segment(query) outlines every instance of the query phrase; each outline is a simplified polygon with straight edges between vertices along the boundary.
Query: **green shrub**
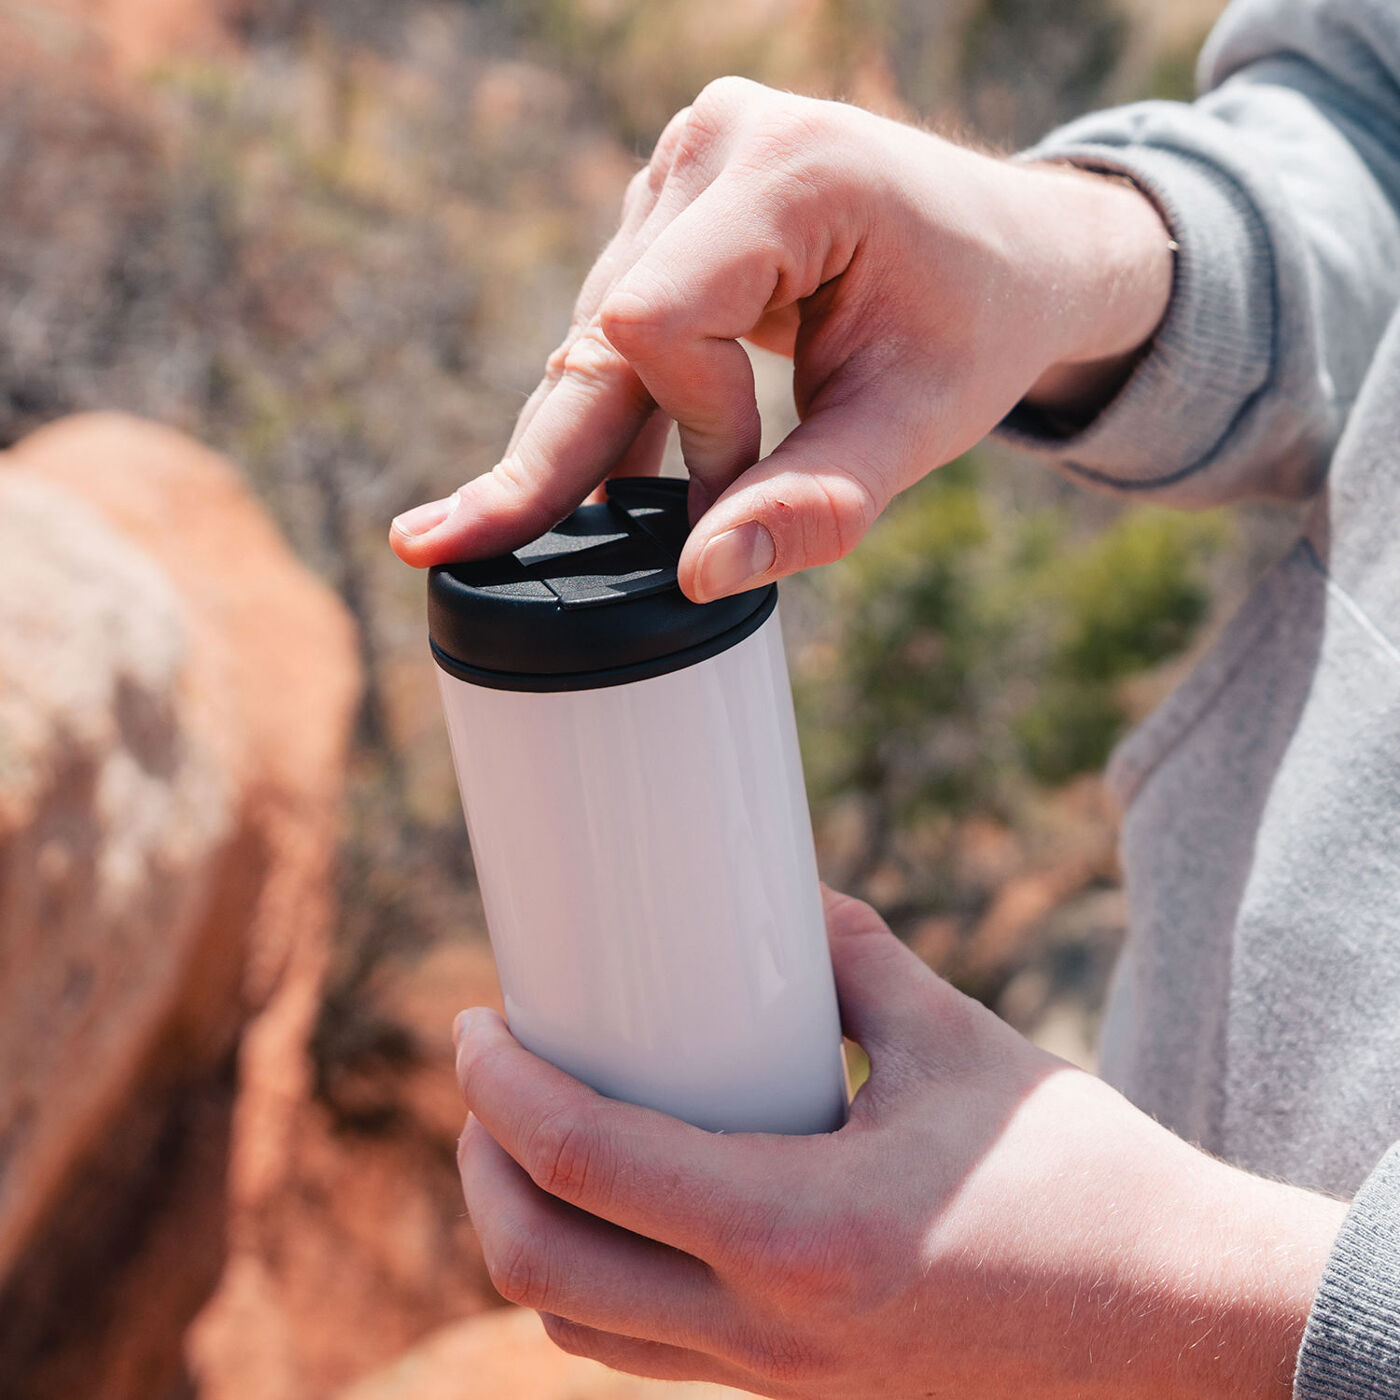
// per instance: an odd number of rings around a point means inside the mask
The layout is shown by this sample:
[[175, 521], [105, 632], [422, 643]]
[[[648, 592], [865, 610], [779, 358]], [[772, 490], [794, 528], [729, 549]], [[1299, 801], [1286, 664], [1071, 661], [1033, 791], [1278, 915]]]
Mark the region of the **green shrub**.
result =
[[1058, 502], [1014, 509], [997, 498], [975, 457], [942, 468], [896, 502], [853, 555], [814, 581], [819, 638], [797, 652], [796, 683], [811, 785], [817, 808], [858, 795], [871, 815], [872, 867], [914, 829], [978, 813], [1011, 823], [1026, 800], [1101, 766], [1127, 721], [1123, 685], [1188, 647], [1209, 609], [1207, 563], [1225, 537], [1219, 518], [1132, 507], [1092, 534], [1079, 511]]

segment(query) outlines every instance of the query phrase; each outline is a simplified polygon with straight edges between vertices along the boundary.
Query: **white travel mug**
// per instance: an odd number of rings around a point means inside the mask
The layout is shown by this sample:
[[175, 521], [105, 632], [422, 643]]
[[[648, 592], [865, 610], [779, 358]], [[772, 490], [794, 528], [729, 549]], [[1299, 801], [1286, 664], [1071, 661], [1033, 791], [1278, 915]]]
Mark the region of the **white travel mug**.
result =
[[548, 533], [508, 556], [430, 570], [429, 629], [456, 770], [510, 1028], [525, 1046], [608, 1096], [653, 1107], [710, 1130], [809, 1133], [836, 1130], [845, 1120], [847, 1096], [837, 1007], [774, 585], [699, 606], [686, 599], [676, 584], [676, 563], [688, 529], [684, 481], [630, 477], [607, 483], [608, 502], [582, 506]]

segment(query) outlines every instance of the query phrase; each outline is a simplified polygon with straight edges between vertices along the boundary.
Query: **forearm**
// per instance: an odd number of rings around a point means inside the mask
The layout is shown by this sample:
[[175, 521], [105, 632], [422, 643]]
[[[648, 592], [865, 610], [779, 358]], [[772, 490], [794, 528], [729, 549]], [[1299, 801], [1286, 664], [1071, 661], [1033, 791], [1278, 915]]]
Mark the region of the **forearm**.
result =
[[1300, 1343], [1332, 1243], [1346, 1213], [1345, 1204], [1290, 1186], [1256, 1177], [1206, 1158], [1189, 1230], [1184, 1232], [1172, 1282], [1171, 1329], [1161, 1359], [1164, 1385], [1148, 1393], [1161, 1397], [1244, 1397], [1289, 1400]]
[[[1209, 1157], [1126, 1104], [1111, 1088], [1086, 1076], [1061, 1075], [1043, 1081], [1006, 1129], [1002, 1146], [1041, 1169], [1025, 1188], [1041, 1193], [1043, 1231], [1033, 1242], [1008, 1238], [1021, 1227], [1009, 1203], [1004, 1231], [939, 1241], [941, 1254], [967, 1258], [966, 1301], [953, 1326], [975, 1328], [984, 1343], [976, 1358], [980, 1370], [962, 1377], [963, 1393], [1045, 1400], [1289, 1400], [1299, 1346], [1323, 1269], [1347, 1207], [1331, 1199], [1253, 1175]], [[1086, 1139], [1103, 1143], [1092, 1169], [1067, 1167]], [[996, 1259], [1015, 1261], [1014, 1273], [988, 1267]]]

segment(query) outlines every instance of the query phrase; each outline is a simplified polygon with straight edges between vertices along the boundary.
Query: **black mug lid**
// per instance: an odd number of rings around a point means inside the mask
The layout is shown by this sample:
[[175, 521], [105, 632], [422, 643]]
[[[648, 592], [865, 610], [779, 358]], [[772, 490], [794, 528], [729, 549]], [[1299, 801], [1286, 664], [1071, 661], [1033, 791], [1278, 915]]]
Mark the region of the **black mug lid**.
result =
[[689, 530], [686, 481], [672, 478], [626, 477], [606, 482], [607, 502], [581, 506], [549, 531], [511, 553], [490, 559], [432, 567], [428, 582], [429, 631], [433, 657], [442, 668], [460, 679], [499, 689], [538, 691], [586, 689], [631, 682], [677, 670], [714, 656], [752, 634], [774, 610], [776, 583], [704, 604], [691, 603], [678, 588], [676, 566]]

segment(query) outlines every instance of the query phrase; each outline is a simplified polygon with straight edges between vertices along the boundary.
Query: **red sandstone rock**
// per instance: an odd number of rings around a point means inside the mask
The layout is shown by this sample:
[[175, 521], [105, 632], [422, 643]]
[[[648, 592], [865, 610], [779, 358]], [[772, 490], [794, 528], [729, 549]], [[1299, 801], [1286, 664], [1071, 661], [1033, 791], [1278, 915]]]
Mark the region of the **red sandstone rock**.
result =
[[[330, 1102], [304, 1098], [296, 1105], [286, 1154], [274, 1170], [260, 1171], [238, 1203], [238, 1242], [220, 1291], [193, 1331], [190, 1348], [201, 1400], [320, 1400], [410, 1348], [432, 1328], [501, 1304], [485, 1274], [474, 1230], [466, 1218], [455, 1166], [455, 1146], [464, 1115], [453, 1077], [450, 1026], [455, 1011], [470, 1003], [500, 1004], [492, 962], [484, 945], [440, 945], [421, 959], [400, 961], [379, 969], [356, 1010], [390, 1049], [343, 1070], [322, 1090]], [[240, 1108], [240, 1126], [250, 1151], [262, 1141], [258, 1084], [271, 1082], [277, 1066], [260, 1060]]]
[[[179, 990], [180, 1016], [202, 1026], [222, 1017], [225, 1047], [245, 1014], [226, 1171], [227, 1268], [185, 1347], [201, 1400], [315, 1400], [396, 1355], [433, 1327], [496, 1304], [460, 1199], [453, 1152], [463, 1113], [451, 1069], [450, 1017], [468, 1001], [500, 1002], [489, 954], [479, 944], [440, 948], [424, 959], [380, 968], [355, 1013], [391, 1034], [402, 1053], [381, 1064], [371, 1055], [327, 1086], [329, 1104], [316, 1097], [309, 1047], [323, 992], [336, 795], [355, 671], [345, 616], [298, 568], [229, 465], [179, 434], [124, 418], [73, 419], [32, 436], [12, 455], [25, 474], [84, 497], [158, 560], [179, 607], [192, 616], [185, 644], [193, 708], [217, 710], [207, 747], [218, 748], [243, 852], [247, 907], [220, 928], [208, 982]], [[203, 1299], [191, 1291], [176, 1311], [186, 1320]], [[159, 1333], [145, 1318], [147, 1299], [136, 1298], [144, 1318], [131, 1335]], [[232, 1002], [215, 1016], [220, 989]]]
[[341, 1059], [318, 1086], [310, 1046], [324, 991], [338, 794], [357, 675], [352, 629], [341, 606], [295, 562], [231, 465], [177, 432], [106, 414], [66, 420], [31, 436], [0, 461], [0, 1280], [0, 1376], [29, 1400], [97, 1394], [108, 1400], [164, 1395], [187, 1373], [201, 1400], [318, 1400], [397, 1356], [434, 1328], [497, 1305], [461, 1201], [453, 1156], [463, 1114], [451, 1067], [450, 1018], [466, 1003], [501, 1004], [489, 953], [480, 941], [445, 945], [379, 966], [352, 1008], [368, 1030], [366, 1054]]
[[[0, 1375], [28, 1400], [91, 1394], [111, 1400], [166, 1394], [179, 1378], [181, 1334], [217, 1281], [229, 1240], [238, 1255], [242, 1202], [281, 1171], [308, 1080], [306, 1046], [325, 960], [333, 852], [345, 741], [359, 680], [352, 629], [342, 605], [297, 563], [229, 464], [179, 433], [111, 415], [70, 419], [31, 436], [0, 462], [0, 1099]], [[239, 1034], [247, 1022], [238, 1070], [245, 1092], [232, 1116]], [[242, 1124], [258, 1119], [256, 1143]]]

